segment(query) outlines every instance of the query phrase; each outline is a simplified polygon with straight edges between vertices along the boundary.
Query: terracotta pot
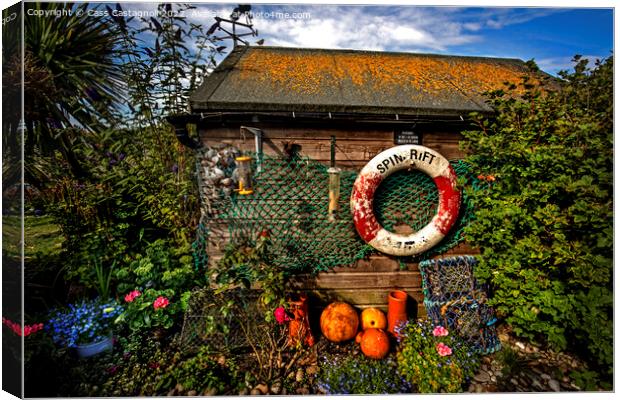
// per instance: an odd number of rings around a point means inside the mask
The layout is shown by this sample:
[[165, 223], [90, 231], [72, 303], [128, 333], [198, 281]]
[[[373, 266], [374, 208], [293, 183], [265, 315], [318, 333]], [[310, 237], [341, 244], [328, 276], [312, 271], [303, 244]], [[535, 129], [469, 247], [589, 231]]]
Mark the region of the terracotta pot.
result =
[[296, 346], [302, 343], [308, 346], [313, 346], [315, 342], [315, 339], [312, 334], [309, 322], [308, 313], [308, 297], [304, 294], [302, 294], [293, 299], [289, 299], [289, 311], [295, 316], [289, 322], [289, 345]]
[[406, 305], [408, 296], [406, 292], [401, 290], [394, 290], [389, 293], [388, 298], [388, 331], [392, 334], [397, 337], [398, 336], [395, 331], [395, 327], [407, 321], [407, 314]]

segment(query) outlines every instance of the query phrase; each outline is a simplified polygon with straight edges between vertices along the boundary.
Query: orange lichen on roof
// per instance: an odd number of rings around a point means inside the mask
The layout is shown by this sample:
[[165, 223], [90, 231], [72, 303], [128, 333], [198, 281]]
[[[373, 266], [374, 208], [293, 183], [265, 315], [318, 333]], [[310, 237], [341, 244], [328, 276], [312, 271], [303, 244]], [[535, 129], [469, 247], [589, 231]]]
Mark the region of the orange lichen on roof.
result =
[[275, 87], [286, 88], [302, 94], [320, 94], [323, 88], [332, 88], [344, 80], [349, 80], [363, 90], [371, 87], [374, 91], [390, 91], [409, 87], [414, 92], [422, 92], [430, 94], [458, 90], [471, 93], [480, 93], [490, 90], [503, 88], [505, 82], [519, 83], [527, 71], [509, 63], [501, 63], [491, 59], [482, 59], [386, 53], [349, 53], [343, 52], [335, 54], [319, 51], [297, 51], [285, 52], [262, 48], [248, 51], [237, 64], [241, 84], [244, 79], [258, 80], [261, 84], [269, 84]]

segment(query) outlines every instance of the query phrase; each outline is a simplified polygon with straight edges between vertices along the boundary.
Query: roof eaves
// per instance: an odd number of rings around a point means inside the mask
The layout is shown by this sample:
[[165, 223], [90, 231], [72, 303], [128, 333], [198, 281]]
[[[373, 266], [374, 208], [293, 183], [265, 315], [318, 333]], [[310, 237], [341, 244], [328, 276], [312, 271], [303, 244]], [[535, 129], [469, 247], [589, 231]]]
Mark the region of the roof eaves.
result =
[[226, 79], [230, 71], [235, 68], [237, 63], [248, 49], [248, 46], [237, 46], [227, 56], [213, 71], [210, 75], [205, 77], [202, 84], [191, 94], [189, 98], [190, 108], [193, 110], [196, 104], [199, 104], [209, 100], [213, 94]]

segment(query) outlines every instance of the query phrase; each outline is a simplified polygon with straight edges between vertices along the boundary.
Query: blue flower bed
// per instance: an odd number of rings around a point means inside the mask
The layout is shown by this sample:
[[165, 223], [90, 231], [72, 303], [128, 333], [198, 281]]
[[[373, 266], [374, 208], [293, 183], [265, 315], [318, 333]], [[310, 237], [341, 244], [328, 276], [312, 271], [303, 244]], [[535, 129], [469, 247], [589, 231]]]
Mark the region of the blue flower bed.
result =
[[49, 321], [46, 325], [46, 329], [51, 335], [53, 340], [57, 345], [71, 348], [81, 344], [85, 344], [100, 341], [109, 337], [114, 321], [121, 313], [123, 309], [115, 300], [104, 302], [98, 299], [93, 300], [84, 300], [75, 304], [70, 304], [66, 309], [56, 309], [51, 312]]

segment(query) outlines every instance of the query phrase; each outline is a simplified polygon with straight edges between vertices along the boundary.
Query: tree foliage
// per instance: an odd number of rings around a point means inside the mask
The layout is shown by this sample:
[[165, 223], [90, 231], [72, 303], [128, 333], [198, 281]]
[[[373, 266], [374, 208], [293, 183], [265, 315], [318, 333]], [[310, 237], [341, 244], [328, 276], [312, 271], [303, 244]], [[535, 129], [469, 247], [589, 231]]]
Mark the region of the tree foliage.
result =
[[466, 231], [469, 241], [481, 249], [481, 260], [477, 270], [478, 277], [490, 283], [493, 290], [491, 304], [519, 336], [547, 343], [557, 349], [569, 349], [580, 352], [604, 375], [611, 374], [613, 359], [612, 282], [613, 264], [613, 60], [611, 56], [589, 68], [588, 61], [576, 56], [574, 71], [561, 73], [559, 80], [537, 83], [524, 77], [521, 87], [514, 86], [490, 94], [490, 103], [496, 111], [494, 118], [473, 115], [477, 129], [465, 132], [464, 150], [468, 153], [467, 160], [489, 183], [469, 192], [476, 206], [476, 219]]

